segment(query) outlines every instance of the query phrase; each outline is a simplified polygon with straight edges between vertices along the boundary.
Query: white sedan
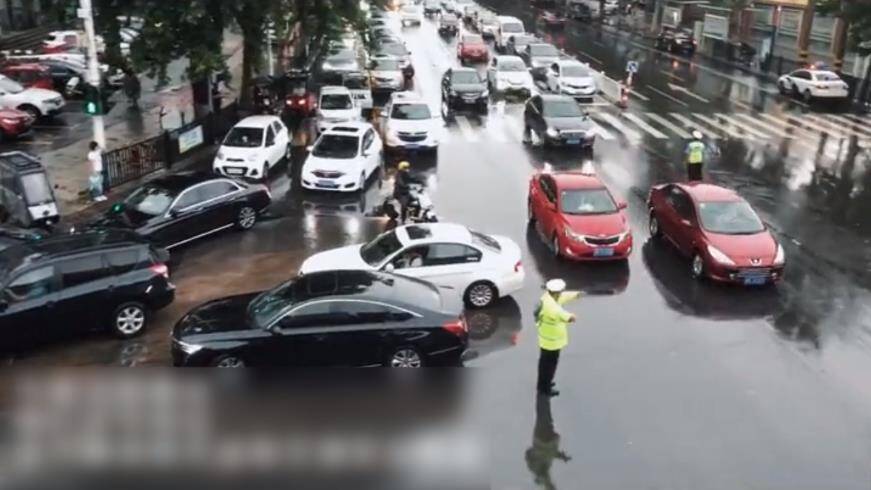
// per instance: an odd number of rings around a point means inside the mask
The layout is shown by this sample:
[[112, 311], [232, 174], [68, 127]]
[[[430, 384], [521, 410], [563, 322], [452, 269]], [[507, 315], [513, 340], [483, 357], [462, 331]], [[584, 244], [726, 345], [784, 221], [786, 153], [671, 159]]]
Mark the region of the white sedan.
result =
[[815, 98], [836, 99], [846, 99], [849, 95], [849, 86], [834, 72], [824, 70], [800, 69], [784, 75], [778, 79], [778, 88], [782, 94], [791, 94], [802, 97], [808, 102]]
[[383, 233], [369, 243], [348, 246], [315, 254], [306, 260], [300, 268], [300, 274], [339, 269], [364, 270], [381, 270], [429, 281], [441, 289], [451, 290], [462, 296], [467, 305], [478, 308], [487, 306], [521, 288], [525, 278], [519, 246], [507, 237], [492, 236], [471, 230], [462, 225], [442, 223], [408, 225]]

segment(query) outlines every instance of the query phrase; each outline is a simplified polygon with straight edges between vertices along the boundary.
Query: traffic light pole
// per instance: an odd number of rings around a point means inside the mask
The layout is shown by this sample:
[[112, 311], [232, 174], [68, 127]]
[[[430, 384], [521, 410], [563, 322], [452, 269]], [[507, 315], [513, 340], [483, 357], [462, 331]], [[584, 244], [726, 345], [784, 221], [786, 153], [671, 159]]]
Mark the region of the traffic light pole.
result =
[[[87, 69], [88, 83], [97, 88], [97, 93], [100, 93], [101, 85], [101, 79], [100, 75], [93, 15], [92, 0], [80, 0], [80, 8], [78, 15], [83, 21], [87, 39]], [[102, 109], [96, 114], [92, 115], [93, 129], [93, 138], [104, 150], [106, 147], [105, 132]]]

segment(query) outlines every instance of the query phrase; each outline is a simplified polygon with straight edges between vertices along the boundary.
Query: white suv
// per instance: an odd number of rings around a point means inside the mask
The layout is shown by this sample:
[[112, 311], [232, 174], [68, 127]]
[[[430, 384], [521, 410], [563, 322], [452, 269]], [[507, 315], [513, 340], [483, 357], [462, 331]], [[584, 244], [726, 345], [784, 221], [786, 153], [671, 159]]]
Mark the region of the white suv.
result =
[[301, 174], [301, 185], [307, 189], [345, 192], [364, 191], [367, 180], [381, 167], [383, 150], [382, 141], [370, 123], [363, 122], [350, 122], [333, 126], [318, 137], [302, 167]]
[[849, 95], [849, 86], [834, 72], [822, 70], [800, 69], [779, 77], [778, 88], [782, 94], [791, 94], [803, 97], [807, 101], [817, 98], [831, 99], [835, 98], [846, 99]]
[[493, 58], [487, 72], [488, 79], [488, 83], [491, 93], [501, 93], [505, 94], [516, 93], [528, 97], [532, 95], [534, 87], [534, 82], [523, 60], [517, 56], [502, 55]]
[[349, 89], [343, 86], [325, 86], [321, 88], [317, 108], [317, 127], [318, 133], [325, 131], [336, 124], [341, 123], [361, 120], [362, 116], [362, 110], [354, 101], [353, 97]]
[[410, 92], [394, 92], [384, 108], [384, 121], [382, 125], [383, 137], [388, 151], [394, 151], [398, 149], [408, 150], [437, 150], [441, 136], [442, 124], [441, 118], [433, 115], [429, 105], [418, 96]]
[[283, 159], [288, 159], [290, 151], [290, 133], [278, 117], [262, 115], [247, 117], [236, 124], [225, 137], [213, 162], [213, 169], [215, 173], [228, 176], [252, 178], [266, 180], [270, 169]]
[[27, 113], [35, 119], [45, 116], [52, 116], [58, 114], [65, 105], [64, 97], [56, 91], [37, 88], [26, 88], [5, 76], [0, 75], [0, 107], [17, 109]]

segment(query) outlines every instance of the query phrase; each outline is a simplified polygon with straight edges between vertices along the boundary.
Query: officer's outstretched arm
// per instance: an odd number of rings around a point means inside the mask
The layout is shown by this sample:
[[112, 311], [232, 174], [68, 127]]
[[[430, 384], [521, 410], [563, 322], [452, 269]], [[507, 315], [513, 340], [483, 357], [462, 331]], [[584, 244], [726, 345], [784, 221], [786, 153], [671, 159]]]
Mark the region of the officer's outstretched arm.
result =
[[561, 305], [564, 305], [579, 298], [583, 294], [579, 291], [564, 291], [560, 296], [557, 302]]

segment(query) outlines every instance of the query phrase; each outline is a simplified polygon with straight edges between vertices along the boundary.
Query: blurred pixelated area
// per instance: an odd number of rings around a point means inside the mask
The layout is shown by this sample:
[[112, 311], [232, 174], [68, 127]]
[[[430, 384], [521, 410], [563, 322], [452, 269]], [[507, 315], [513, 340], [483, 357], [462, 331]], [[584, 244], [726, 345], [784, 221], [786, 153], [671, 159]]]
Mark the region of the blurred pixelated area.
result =
[[5, 373], [0, 454], [0, 485], [4, 489], [93, 488], [246, 488], [465, 489], [486, 488], [487, 450], [476, 430], [475, 410], [467, 402], [468, 374], [450, 370], [415, 373], [390, 373], [337, 370], [324, 372], [209, 372], [182, 374], [165, 371], [125, 372], [35, 372]]

